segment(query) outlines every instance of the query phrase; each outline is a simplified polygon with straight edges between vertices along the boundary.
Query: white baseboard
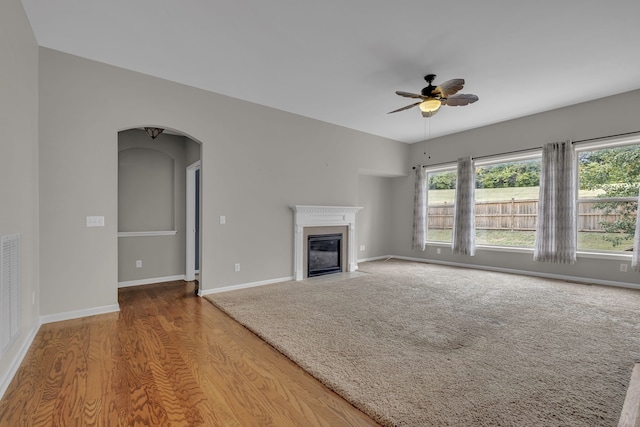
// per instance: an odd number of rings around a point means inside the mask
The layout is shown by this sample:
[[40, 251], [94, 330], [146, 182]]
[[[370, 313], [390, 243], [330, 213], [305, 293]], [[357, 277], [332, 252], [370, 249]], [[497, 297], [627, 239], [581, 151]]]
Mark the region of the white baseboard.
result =
[[73, 319], [90, 316], [109, 313], [116, 312], [120, 311], [118, 303], [113, 305], [103, 306], [80, 310], [59, 313], [48, 315], [41, 316], [40, 319], [41, 324], [44, 324]]
[[23, 343], [18, 353], [14, 358], [9, 367], [0, 380], [0, 399], [3, 397], [7, 389], [24, 359], [41, 325], [41, 322], [37, 322], [31, 329], [26, 339]]
[[184, 274], [182, 275], [168, 276], [144, 279], [134, 280], [130, 281], [118, 282], [118, 288], [121, 288], [135, 286], [151, 284], [181, 280], [185, 280], [186, 276]]
[[438, 260], [421, 258], [398, 256], [393, 256], [390, 258], [419, 262], [437, 264], [482, 270], [508, 273], [528, 276], [539, 277], [554, 279], [587, 284], [593, 284], [620, 287], [635, 289], [640, 289], [640, 285], [631, 283], [605, 280], [583, 277], [571, 276], [523, 270], [505, 268], [479, 265], [453, 262]]
[[279, 278], [262, 281], [241, 284], [228, 286], [219, 288], [209, 289], [199, 289], [198, 294], [199, 296], [203, 296], [211, 294], [226, 292], [235, 290], [248, 288], [266, 285], [288, 281], [292, 281], [294, 279], [293, 275], [288, 277]]
[[363, 262], [377, 261], [380, 260], [394, 258], [398, 258], [392, 255], [385, 255], [383, 256], [379, 256], [361, 259], [358, 260], [358, 263]]

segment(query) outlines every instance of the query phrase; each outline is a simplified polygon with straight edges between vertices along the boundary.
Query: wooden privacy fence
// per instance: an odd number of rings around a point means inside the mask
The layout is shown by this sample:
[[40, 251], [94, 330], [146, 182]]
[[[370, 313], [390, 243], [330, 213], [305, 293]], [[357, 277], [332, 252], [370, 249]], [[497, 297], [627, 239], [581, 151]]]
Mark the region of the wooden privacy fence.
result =
[[[537, 221], [538, 199], [528, 199], [518, 200], [512, 199], [507, 201], [476, 202], [475, 206], [476, 216], [476, 229], [522, 231], [532, 231], [536, 229]], [[621, 215], [614, 213], [606, 214], [600, 209], [596, 209], [593, 202], [578, 203], [578, 231], [584, 231], [603, 232], [601, 222], [612, 222], [620, 219]], [[428, 206], [428, 229], [453, 229], [453, 204], [446, 203]]]

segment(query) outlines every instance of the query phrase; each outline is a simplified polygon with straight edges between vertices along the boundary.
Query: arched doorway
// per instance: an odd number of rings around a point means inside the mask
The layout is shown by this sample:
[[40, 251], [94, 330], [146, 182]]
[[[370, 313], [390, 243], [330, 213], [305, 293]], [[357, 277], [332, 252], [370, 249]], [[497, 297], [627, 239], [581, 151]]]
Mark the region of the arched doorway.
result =
[[[201, 165], [201, 144], [183, 133], [165, 130], [153, 139], [141, 127], [120, 131], [118, 137], [118, 286], [122, 287], [178, 280], [193, 280], [196, 266], [199, 262], [199, 251], [189, 239], [195, 239], [200, 244], [199, 227], [190, 227], [195, 220], [195, 210], [188, 211], [187, 199], [191, 197], [187, 183], [191, 168], [194, 164]], [[189, 262], [190, 251], [194, 251]]]

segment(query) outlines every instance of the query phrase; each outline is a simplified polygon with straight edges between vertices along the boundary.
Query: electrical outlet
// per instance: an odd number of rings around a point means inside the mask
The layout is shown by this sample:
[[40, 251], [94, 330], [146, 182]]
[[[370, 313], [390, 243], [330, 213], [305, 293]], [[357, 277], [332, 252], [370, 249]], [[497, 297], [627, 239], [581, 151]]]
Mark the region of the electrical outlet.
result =
[[360, 251], [365, 251], [365, 245], [360, 245]]
[[441, 248], [437, 248], [436, 250], [437, 254], [441, 254]]
[[220, 224], [222, 225], [226, 224], [226, 216], [220, 216], [219, 221]]
[[620, 271], [623, 272], [627, 272], [628, 270], [628, 264], [626, 263], [621, 263], [620, 266]]
[[236, 263], [234, 267], [235, 272], [239, 272], [240, 270], [240, 263]]
[[141, 268], [142, 266], [142, 260], [136, 260], [136, 268]]

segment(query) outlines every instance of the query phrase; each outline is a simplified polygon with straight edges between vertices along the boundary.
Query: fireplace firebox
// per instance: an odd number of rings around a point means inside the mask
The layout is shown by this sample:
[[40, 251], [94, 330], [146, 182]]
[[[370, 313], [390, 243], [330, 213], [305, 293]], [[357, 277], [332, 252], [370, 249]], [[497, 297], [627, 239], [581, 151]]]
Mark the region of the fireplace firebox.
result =
[[307, 253], [308, 257], [308, 277], [312, 277], [341, 272], [342, 270], [341, 260], [342, 234], [326, 234], [322, 235], [308, 235], [308, 249]]

